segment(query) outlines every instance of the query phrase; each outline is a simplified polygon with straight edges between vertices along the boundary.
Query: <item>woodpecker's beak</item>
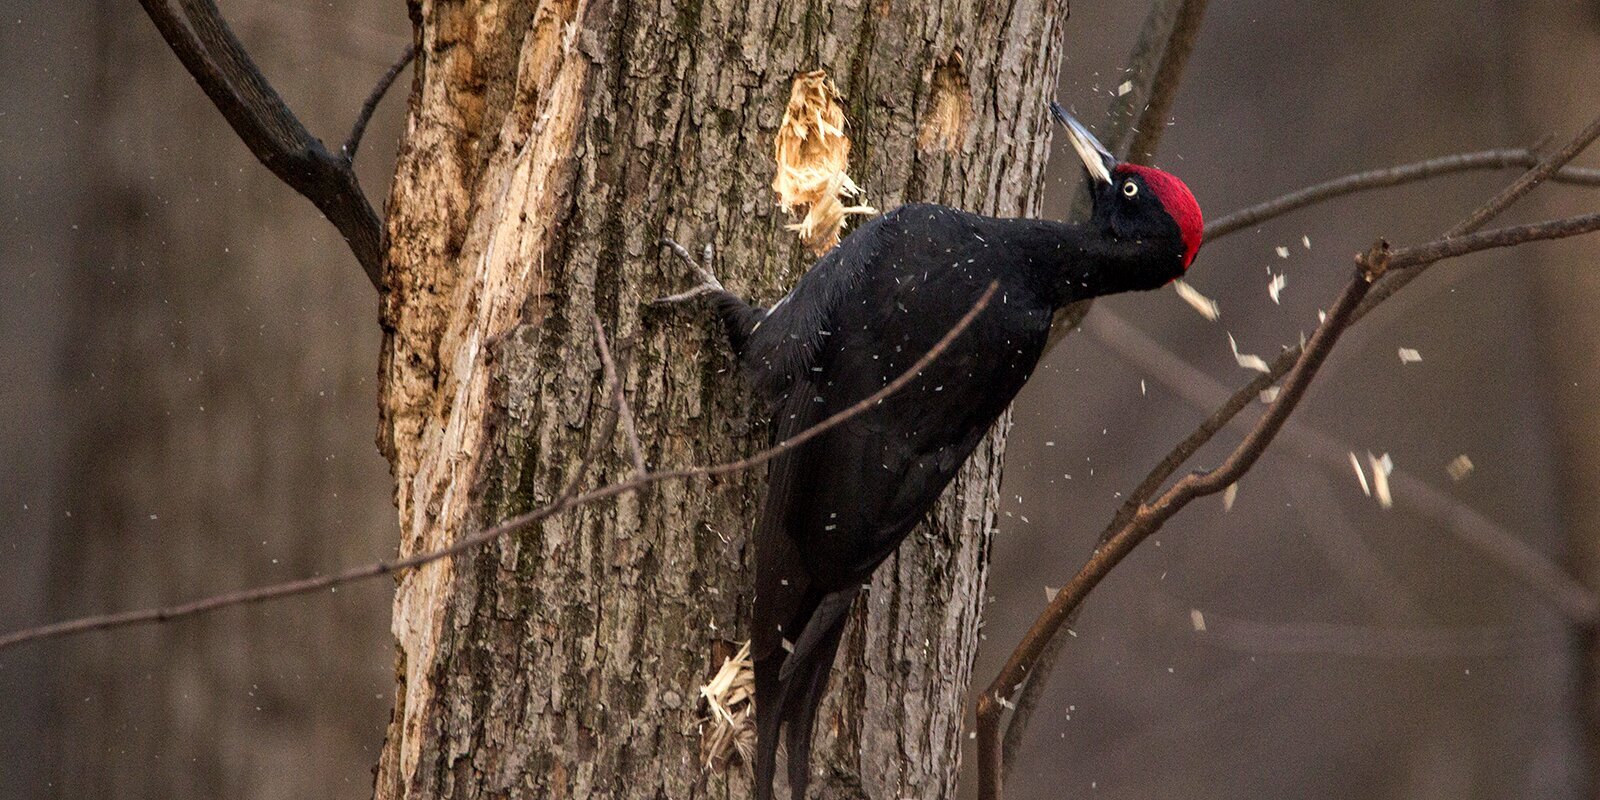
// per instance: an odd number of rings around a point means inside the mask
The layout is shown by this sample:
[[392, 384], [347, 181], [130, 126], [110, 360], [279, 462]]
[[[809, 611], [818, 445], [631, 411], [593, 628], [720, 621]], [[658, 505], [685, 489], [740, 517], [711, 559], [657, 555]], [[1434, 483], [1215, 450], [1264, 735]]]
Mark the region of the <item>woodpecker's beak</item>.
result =
[[1111, 184], [1111, 171], [1117, 164], [1116, 158], [1079, 122], [1069, 114], [1057, 103], [1051, 101], [1050, 108], [1056, 119], [1066, 126], [1069, 139], [1091, 179], [1099, 183]]

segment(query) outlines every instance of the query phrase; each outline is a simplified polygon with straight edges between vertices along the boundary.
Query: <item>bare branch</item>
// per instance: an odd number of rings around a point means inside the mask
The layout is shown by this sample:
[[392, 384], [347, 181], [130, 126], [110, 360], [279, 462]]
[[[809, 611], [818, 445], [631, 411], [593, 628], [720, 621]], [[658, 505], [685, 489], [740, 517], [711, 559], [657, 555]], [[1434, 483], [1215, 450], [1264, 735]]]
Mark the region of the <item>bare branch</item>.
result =
[[1496, 229], [1473, 234], [1441, 239], [1421, 245], [1394, 250], [1385, 255], [1388, 270], [1398, 270], [1425, 266], [1446, 259], [1484, 250], [1508, 247], [1536, 241], [1565, 238], [1600, 230], [1600, 212], [1590, 214]]
[[[1307, 206], [1364, 190], [1404, 184], [1454, 172], [1528, 164], [1537, 167], [1544, 165], [1530, 150], [1500, 150], [1449, 156], [1387, 169], [1358, 173], [1318, 184], [1220, 218], [1209, 225], [1204, 238], [1208, 241]], [[1458, 510], [1450, 513], [1461, 523], [1449, 529], [1489, 553], [1512, 572], [1556, 603], [1571, 619], [1591, 625], [1600, 611], [1595, 596], [1537, 553], [1476, 512]], [[1301, 353], [1298, 346], [1281, 353], [1266, 373], [1257, 376], [1221, 405], [1155, 467], [1128, 496], [1100, 537], [1102, 543], [1122, 528], [1173, 473], [1268, 388], [1288, 373]], [[1015, 701], [1015, 709], [1006, 727], [1002, 751], [1002, 770], [1008, 775], [1033, 712], [1045, 688], [1046, 680], [1029, 680]], [[1550, 159], [1546, 176], [1555, 181], [1600, 186], [1600, 170], [1564, 167], [1591, 140], [1585, 131]], [[1395, 276], [1378, 287], [1356, 313], [1357, 322], [1376, 305], [1414, 278], [1416, 271]], [[1054, 636], [1034, 664], [1034, 677], [1050, 675], [1064, 640]], [[1452, 506], [1442, 495], [1428, 494], [1431, 508], [1442, 514]], [[1505, 229], [1496, 234], [1510, 245], [1529, 231]], [[1580, 220], [1563, 220], [1564, 225], [1582, 227]], [[1080, 314], [1071, 324], [1083, 321]]]
[[[1494, 170], [1514, 167], [1533, 168], [1540, 163], [1539, 157], [1530, 149], [1499, 149], [1440, 157], [1387, 168], [1366, 171], [1331, 179], [1225, 215], [1206, 225], [1203, 240], [1210, 242], [1238, 231], [1309, 206], [1359, 192], [1408, 184], [1439, 176], [1477, 170]], [[1600, 187], [1600, 169], [1564, 167], [1549, 178], [1556, 182]]]
[[1148, 11], [1121, 77], [1127, 91], [1120, 91], [1107, 111], [1099, 138], [1108, 143], [1112, 152], [1120, 158], [1147, 164], [1155, 149], [1178, 89], [1207, 5], [1206, 0], [1155, 0]]
[[1445, 234], [1446, 239], [1477, 231], [1537, 186], [1553, 176], [1600, 136], [1600, 115], [1597, 115], [1559, 150], [1549, 155], [1476, 210], [1464, 220]]
[[605, 379], [612, 391], [614, 408], [619, 419], [632, 457], [636, 477], [645, 476], [648, 471], [632, 413], [623, 391], [622, 383], [610, 350], [609, 343], [599, 316], [591, 314], [591, 319], [596, 338], [596, 345], [602, 363]]
[[342, 152], [346, 161], [353, 163], [367, 126], [378, 105], [399, 75], [414, 59], [416, 53], [414, 43], [407, 46], [402, 55], [380, 78], [364, 102], [353, 125], [351, 130], [342, 147]]
[[375, 288], [382, 286], [382, 226], [377, 214], [365, 196], [347, 160], [330, 154], [318, 138], [312, 136], [270, 85], [219, 14], [213, 0], [176, 0], [180, 11], [173, 8], [171, 0], [139, 0], [164, 39], [208, 97], [257, 159], [281, 180], [314, 203], [343, 236]]
[[305, 594], [411, 569], [463, 553], [518, 531], [568, 509], [630, 493], [658, 483], [731, 474], [757, 467], [865, 412], [911, 383], [953, 343], [989, 305], [999, 285], [992, 282], [967, 312], [933, 346], [899, 376], [871, 394], [813, 426], [749, 457], [717, 465], [648, 473], [582, 493], [575, 493], [578, 480], [588, 465], [588, 456], [562, 496], [553, 502], [507, 520], [440, 549], [400, 559], [376, 562], [332, 574], [221, 594], [177, 605], [92, 616], [16, 631], [0, 637], [0, 651], [28, 642], [132, 625], [163, 622], [228, 607]]
[[[1187, 62], [1193, 50], [1207, 5], [1206, 0], [1164, 0], [1155, 4], [1146, 19], [1133, 59], [1134, 72], [1150, 72], [1151, 78], [1145, 86], [1135, 85], [1130, 92], [1119, 96], [1110, 114], [1115, 131], [1113, 152], [1134, 163], [1148, 164], [1153, 157], [1167, 124]], [[1119, 119], [1133, 121], [1132, 127], [1118, 126], [1115, 121]]]

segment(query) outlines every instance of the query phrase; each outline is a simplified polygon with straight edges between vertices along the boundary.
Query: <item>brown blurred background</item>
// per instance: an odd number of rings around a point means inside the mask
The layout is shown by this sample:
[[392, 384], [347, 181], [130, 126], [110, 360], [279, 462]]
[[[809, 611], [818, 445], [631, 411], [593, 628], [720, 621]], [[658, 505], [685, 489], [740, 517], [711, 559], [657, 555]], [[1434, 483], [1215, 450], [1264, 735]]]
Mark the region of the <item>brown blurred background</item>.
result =
[[[171, 600], [388, 556], [395, 544], [389, 477], [375, 447], [376, 298], [331, 227], [255, 163], [128, 0], [68, 4], [15, 0], [0, 23], [0, 368], [0, 627]], [[1031, 730], [1010, 796], [1186, 797], [1562, 798], [1594, 795], [1589, 644], [1544, 595], [1402, 491], [1388, 512], [1362, 494], [1352, 474], [1284, 441], [1243, 481], [1231, 512], [1212, 499], [1193, 506], [1117, 571], [1091, 599]], [[0, 797], [365, 798], [388, 712], [393, 652], [387, 627], [389, 584], [381, 583], [166, 625], [48, 643], [0, 655]], [[1525, 144], [1575, 130], [1600, 104], [1600, 2], [1293, 2], [1213, 2], [1158, 162], [1185, 176], [1211, 217], [1329, 176], [1454, 152]], [[1600, 409], [1590, 398], [1600, 375], [1600, 246], [1591, 240], [1539, 245], [1444, 264], [1350, 333], [1298, 417], [1358, 454], [1385, 452], [1456, 510], [1472, 510], [1592, 586], [1600, 586]], [[1207, 323], [1168, 292], [1110, 299], [1049, 360], [1018, 402], [979, 678], [986, 681], [1053, 587], [1065, 582], [1127, 489], [1209, 410], [1183, 399], [1199, 385], [1179, 372], [1129, 360], [1127, 325], [1223, 387], [1245, 382], [1226, 341], [1269, 357], [1310, 327], [1348, 273], [1350, 256], [1380, 234], [1404, 243], [1438, 234], [1515, 173], [1458, 176], [1304, 211], [1204, 248], [1190, 278], [1221, 303], [1222, 320]], [[220, 5], [272, 80], [315, 133], [340, 141], [367, 90], [409, 40], [400, 2], [224, 1]], [[1145, 4], [1075, 2], [1060, 98], [1093, 120], [1113, 94]], [[371, 128], [359, 162], [370, 195], [385, 195], [405, 79]], [[1526, 219], [1595, 209], [1600, 190], [1546, 187], [1507, 217]], [[1062, 157], [1051, 187], [1059, 216], [1079, 175]], [[1267, 298], [1268, 268], [1288, 275], [1280, 306]], [[1477, 469], [1458, 484], [1444, 466], [1463, 453]], [[1401, 366], [1397, 348], [1417, 348], [1423, 361]]]

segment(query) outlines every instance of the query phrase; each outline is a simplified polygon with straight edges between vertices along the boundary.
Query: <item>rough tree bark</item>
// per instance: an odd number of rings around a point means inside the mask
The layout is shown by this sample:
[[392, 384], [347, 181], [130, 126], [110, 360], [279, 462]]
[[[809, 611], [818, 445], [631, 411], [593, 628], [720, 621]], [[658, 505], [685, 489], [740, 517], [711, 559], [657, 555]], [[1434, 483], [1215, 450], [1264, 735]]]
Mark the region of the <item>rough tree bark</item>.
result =
[[[879, 209], [927, 199], [991, 214], [1036, 214], [1049, 138], [1044, 104], [1055, 84], [1066, 0], [812, 2], [706, 0], [648, 7], [603, 0], [453, 3], [413, 2], [419, 52], [408, 123], [388, 212], [389, 259], [380, 443], [394, 466], [404, 554], [430, 549], [555, 497], [585, 448], [593, 445], [607, 408], [589, 318], [598, 313], [614, 342], [651, 464], [709, 463], [744, 453], [763, 441], [723, 345], [703, 315], [653, 309], [647, 299], [684, 287], [684, 270], [659, 251], [658, 236], [717, 245], [723, 281], [759, 301], [772, 302], [810, 263], [771, 198], [771, 144], [795, 75], [826, 68], [843, 92], [853, 143], [851, 173]], [[695, 690], [743, 635], [748, 606], [746, 527], [759, 499], [759, 473], [709, 484], [671, 485], [563, 517], [475, 554], [417, 571], [400, 580], [393, 626], [399, 645], [397, 703], [377, 777], [376, 797], [690, 797], [744, 793], [747, 779], [705, 775], [700, 764]], [[951, 797], [1007, 422], [1000, 423], [924, 527], [880, 571], [842, 652], [818, 747], [820, 796]], [[631, 467], [622, 444], [606, 442], [591, 481], [621, 479]], [[933, 107], [955, 100], [955, 126], [928, 128]]]

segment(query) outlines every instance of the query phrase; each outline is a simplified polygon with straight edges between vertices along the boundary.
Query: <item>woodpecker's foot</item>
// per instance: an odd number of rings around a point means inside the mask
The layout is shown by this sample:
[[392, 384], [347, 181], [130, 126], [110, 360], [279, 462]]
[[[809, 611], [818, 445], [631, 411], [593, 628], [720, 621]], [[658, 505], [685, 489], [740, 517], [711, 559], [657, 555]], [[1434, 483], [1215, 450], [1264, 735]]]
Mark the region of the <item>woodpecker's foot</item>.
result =
[[700, 279], [700, 283], [683, 292], [659, 298], [653, 301], [655, 305], [667, 305], [687, 301], [708, 293], [725, 291], [712, 268], [715, 247], [709, 243], [705, 245], [701, 259], [697, 261], [685, 247], [671, 238], [663, 237], [659, 242], [664, 246], [671, 248], [678, 257], [688, 264], [694, 275]]

